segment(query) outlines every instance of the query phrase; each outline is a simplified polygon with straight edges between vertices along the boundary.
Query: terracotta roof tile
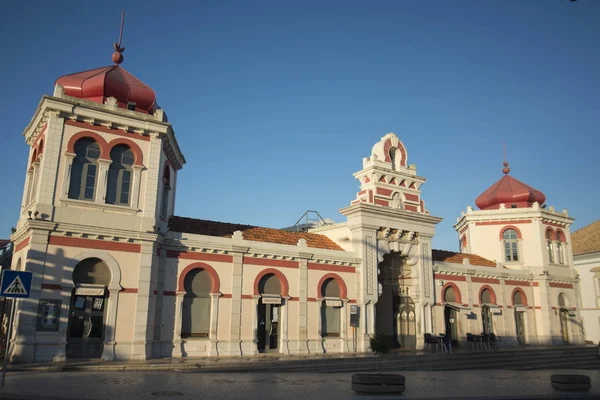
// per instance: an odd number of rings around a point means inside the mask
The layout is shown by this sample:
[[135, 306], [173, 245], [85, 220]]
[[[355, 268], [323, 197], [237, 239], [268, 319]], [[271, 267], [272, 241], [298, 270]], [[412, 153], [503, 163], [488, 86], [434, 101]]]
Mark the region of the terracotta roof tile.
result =
[[576, 231], [571, 234], [572, 248], [574, 255], [584, 254], [596, 252], [600, 252], [600, 219]]
[[433, 249], [432, 252], [433, 261], [461, 264], [463, 263], [463, 259], [465, 258], [469, 259], [470, 264], [479, 266], [496, 267], [496, 262], [489, 260], [478, 255], [441, 250], [437, 250]]
[[291, 245], [296, 245], [299, 239], [305, 239], [307, 243], [308, 247], [344, 251], [340, 246], [324, 235], [309, 233], [303, 233], [291, 232], [278, 229], [260, 227], [249, 225], [236, 224], [205, 220], [174, 216], [169, 219], [169, 227], [170, 231], [211, 236], [226, 237], [231, 237], [235, 231], [242, 231], [244, 239], [252, 241], [264, 242]]

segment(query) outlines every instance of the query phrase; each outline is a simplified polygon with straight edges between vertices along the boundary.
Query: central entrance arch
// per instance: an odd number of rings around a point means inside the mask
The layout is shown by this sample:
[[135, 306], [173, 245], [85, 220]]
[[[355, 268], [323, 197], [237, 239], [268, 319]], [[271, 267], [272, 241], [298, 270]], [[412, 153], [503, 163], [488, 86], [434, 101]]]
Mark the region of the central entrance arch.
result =
[[104, 349], [105, 329], [105, 315], [107, 295], [107, 289], [111, 281], [111, 275], [109, 267], [100, 259], [91, 257], [80, 261], [76, 266], [72, 273], [74, 288], [71, 295], [67, 336], [66, 354], [67, 358], [101, 358]]

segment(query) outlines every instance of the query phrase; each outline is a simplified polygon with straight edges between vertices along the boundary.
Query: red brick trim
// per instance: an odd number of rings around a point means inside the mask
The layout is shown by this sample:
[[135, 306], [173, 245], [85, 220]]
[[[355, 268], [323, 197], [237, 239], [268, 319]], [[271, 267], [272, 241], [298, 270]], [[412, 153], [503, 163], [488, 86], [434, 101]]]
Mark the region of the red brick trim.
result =
[[32, 238], [28, 237], [26, 238], [17, 244], [15, 245], [15, 249], [14, 251], [15, 253], [21, 250], [30, 244], [30, 239]]
[[110, 154], [106, 140], [96, 132], [88, 131], [80, 131], [75, 134], [68, 140], [67, 147], [67, 152], [70, 153], [75, 154], [74, 147], [75, 143], [79, 140], [83, 138], [90, 138], [94, 140], [99, 145], [100, 149], [100, 159], [106, 160], [110, 160]]
[[549, 286], [552, 287], [556, 288], [573, 289], [573, 284], [564, 283], [550, 282], [549, 281]]
[[532, 223], [532, 220], [528, 219], [523, 219], [525, 220], [503, 221], [480, 221], [475, 223], [476, 226], [495, 225], [504, 225], [508, 223], [513, 224], [523, 224]]
[[369, 195], [369, 203], [373, 203], [373, 194], [372, 190], [369, 189], [368, 191]]
[[289, 297], [289, 284], [284, 274], [280, 271], [276, 269], [272, 268], [267, 268], [269, 269], [262, 270], [257, 276], [254, 282], [253, 289], [254, 287], [254, 295], [260, 295], [259, 290], [259, 282], [265, 275], [272, 274], [278, 277], [281, 285], [281, 296], [285, 297]]
[[203, 253], [195, 252], [177, 251], [173, 250], [167, 250], [167, 257], [170, 258], [185, 259], [203, 261], [209, 261], [220, 262], [233, 263], [233, 256], [228, 255], [216, 254]]
[[138, 140], [146, 141], [150, 141], [150, 138], [151, 137], [133, 133], [127, 133], [124, 131], [103, 126], [99, 125], [93, 125], [88, 123], [70, 120], [66, 120], [64, 125], [68, 125], [78, 127], [85, 129], [93, 129], [100, 132], [112, 134]]
[[356, 299], [352, 299], [348, 301], [349, 303], [353, 304], [357, 303], [357, 300]]
[[166, 296], [175, 296], [178, 294], [174, 291], [163, 291], [163, 295]]
[[131, 149], [134, 154], [134, 164], [139, 166], [143, 165], [143, 155], [142, 151], [138, 145], [130, 139], [122, 138], [117, 138], [119, 139], [114, 139], [108, 143], [108, 153], [110, 156], [110, 153], [115, 146], [122, 145], [126, 145]]
[[466, 281], [466, 277], [462, 276], [449, 275], [445, 274], [434, 274], [434, 279], [438, 279], [454, 281]]
[[42, 290], [46, 289], [47, 290], [62, 290], [62, 288], [60, 284], [42, 283], [41, 288]]
[[499, 279], [488, 278], [472, 277], [471, 280], [472, 282], [481, 283], [496, 284], [500, 284], [500, 283]]
[[507, 307], [508, 309], [512, 309], [514, 307], [512, 305], [508, 305]]
[[389, 206], [389, 201], [384, 200], [380, 199], [375, 199], [374, 204], [384, 206]]
[[535, 309], [542, 309], [542, 307], [540, 306], [535, 306]]
[[187, 274], [191, 271], [195, 269], [202, 269], [206, 271], [211, 278], [212, 284], [211, 289], [211, 293], [219, 293], [220, 289], [220, 280], [218, 275], [215, 269], [209, 265], [204, 263], [192, 263], [182, 270], [179, 276], [178, 283], [178, 292], [185, 292], [184, 281]]
[[415, 202], [419, 202], [419, 197], [420, 196], [408, 193], [406, 193], [404, 194], [406, 200], [409, 201]]
[[299, 268], [299, 264], [295, 261], [283, 260], [279, 260], [259, 258], [250, 257], [244, 256], [243, 260], [243, 264], [253, 265], [268, 266], [276, 267], [293, 268]]
[[84, 239], [71, 237], [55, 236], [50, 236], [48, 243], [50, 245], [72, 247], [77, 247], [104, 250], [128, 252], [133, 253], [141, 253], [141, 244], [115, 242], [90, 239]]
[[523, 289], [519, 287], [515, 288], [514, 288], [511, 295], [511, 301], [512, 305], [516, 306], [518, 305], [514, 303], [514, 299], [515, 293], [520, 292], [524, 303], [522, 306], [527, 306], [528, 304], [526, 295]]
[[138, 289], [136, 288], [124, 288], [119, 292], [122, 293], [129, 293], [136, 294], [138, 293]]
[[321, 295], [322, 286], [326, 280], [331, 278], [335, 280], [338, 284], [340, 288], [340, 296], [343, 300], [347, 298], [347, 288], [345, 283], [343, 279], [338, 275], [332, 273], [328, 273], [323, 276], [318, 283], [317, 288], [317, 296]]
[[366, 190], [362, 190], [358, 192], [358, 195], [362, 195], [366, 193]]
[[531, 286], [536, 287], [540, 286], [539, 285], [539, 282], [531, 282]]
[[306, 301], [315, 302], [320, 301], [315, 297], [308, 297], [306, 300]]
[[250, 294], [243, 294], [242, 297], [242, 299], [246, 300], [250, 300], [255, 299], [253, 298], [255, 297]]
[[232, 298], [232, 294], [223, 294], [222, 293], [221, 298], [227, 299]]
[[[500, 230], [499, 237], [500, 240], [503, 240], [503, 234], [506, 230], [511, 229], [515, 230], [517, 234], [518, 239], [522, 239], [522, 234], [521, 232], [516, 226], [512, 225], [507, 225]], [[511, 221], [511, 223], [515, 223], [515, 221]]]
[[549, 226], [545, 229], [544, 234], [544, 239], [548, 240], [548, 232], [550, 232], [550, 240], [556, 240], [556, 234], [553, 228]]
[[392, 190], [378, 187], [376, 189], [376, 194], [382, 195], [385, 196], [391, 196], [393, 192]]
[[441, 299], [444, 304], [445, 302], [445, 291], [450, 287], [454, 288], [457, 297], [456, 302], [462, 304], [462, 298], [460, 290], [456, 284], [452, 282], [448, 282], [443, 285], [443, 286], [441, 290]]
[[300, 300], [299, 297], [291, 297], [287, 300], [290, 301], [298, 301]]
[[355, 267], [349, 266], [342, 266], [325, 264], [309, 263], [308, 264], [307, 268], [310, 270], [318, 270], [325, 271], [338, 272], [355, 273]]
[[527, 282], [519, 281], [510, 280], [506, 280], [503, 282], [507, 285], [518, 286], [528, 285], [528, 283]]

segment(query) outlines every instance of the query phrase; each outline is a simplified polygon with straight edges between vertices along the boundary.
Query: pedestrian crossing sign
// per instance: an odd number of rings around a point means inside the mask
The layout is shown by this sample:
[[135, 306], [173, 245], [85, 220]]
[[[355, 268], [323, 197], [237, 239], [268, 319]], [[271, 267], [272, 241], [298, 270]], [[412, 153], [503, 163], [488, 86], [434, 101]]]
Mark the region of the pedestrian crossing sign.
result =
[[2, 278], [0, 288], [0, 296], [11, 298], [29, 298], [30, 296], [32, 277], [32, 273], [19, 271], [6, 270], [2, 272]]

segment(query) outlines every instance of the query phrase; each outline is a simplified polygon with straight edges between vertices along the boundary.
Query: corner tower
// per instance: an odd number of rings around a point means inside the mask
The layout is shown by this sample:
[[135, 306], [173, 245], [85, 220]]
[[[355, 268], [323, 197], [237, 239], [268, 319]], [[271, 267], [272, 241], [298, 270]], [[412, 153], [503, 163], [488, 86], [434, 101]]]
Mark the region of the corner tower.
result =
[[[160, 247], [169, 217], [173, 214], [177, 174], [185, 162], [173, 130], [152, 89], [120, 66], [125, 48], [115, 43], [114, 65], [62, 76], [55, 83], [53, 95], [43, 96], [33, 117], [23, 134], [30, 149], [20, 216], [12, 240], [16, 245], [12, 268], [33, 272], [34, 276], [30, 300], [20, 303], [15, 323], [16, 343], [12, 357], [19, 362], [61, 360], [70, 357], [102, 357], [106, 360], [151, 358], [156, 303], [152, 292], [157, 288]], [[57, 310], [57, 324], [41, 325], [37, 310]], [[100, 309], [77, 309], [76, 297], [86, 299], [83, 304], [96, 304]], [[83, 341], [81, 336], [86, 332], [103, 332], [101, 337]], [[117, 320], [117, 304], [120, 312], [130, 316], [128, 320]], [[41, 330], [47, 331], [42, 344], [35, 333]], [[83, 320], [80, 331], [66, 328]]]

